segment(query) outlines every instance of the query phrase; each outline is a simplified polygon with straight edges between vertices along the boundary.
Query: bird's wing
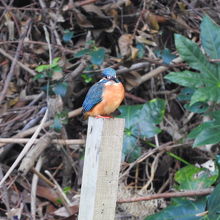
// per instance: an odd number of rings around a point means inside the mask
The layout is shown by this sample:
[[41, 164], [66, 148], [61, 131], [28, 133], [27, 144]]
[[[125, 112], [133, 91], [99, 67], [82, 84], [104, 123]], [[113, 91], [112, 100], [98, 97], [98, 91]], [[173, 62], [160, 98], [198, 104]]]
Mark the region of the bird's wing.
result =
[[86, 96], [82, 106], [83, 107], [83, 111], [86, 112], [90, 111], [96, 104], [102, 101], [102, 95], [104, 87], [104, 83], [106, 82], [103, 81], [101, 81], [97, 83], [92, 86], [89, 90]]

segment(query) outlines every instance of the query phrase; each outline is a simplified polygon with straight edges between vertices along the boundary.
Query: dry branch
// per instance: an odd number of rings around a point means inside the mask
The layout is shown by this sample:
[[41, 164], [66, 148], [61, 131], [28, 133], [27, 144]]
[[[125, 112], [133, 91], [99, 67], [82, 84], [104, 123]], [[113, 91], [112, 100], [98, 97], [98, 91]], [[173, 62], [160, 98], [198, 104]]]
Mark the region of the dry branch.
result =
[[18, 164], [22, 159], [26, 153], [27, 153], [37, 137], [47, 119], [48, 113], [48, 109], [45, 113], [45, 114], [42, 120], [41, 121], [40, 125], [38, 126], [33, 135], [29, 141], [25, 146], [15, 161], [9, 169], [3, 178], [1, 179], [0, 183], [0, 187], [1, 189], [2, 185], [13, 171]]
[[0, 105], [4, 99], [8, 89], [9, 85], [10, 82], [14, 73], [14, 70], [18, 59], [21, 51], [21, 49], [23, 45], [23, 43], [29, 28], [31, 23], [31, 19], [29, 19], [26, 24], [24, 30], [21, 34], [19, 43], [18, 44], [18, 45], [14, 58], [11, 65], [10, 70], [4, 83], [4, 85], [3, 89], [0, 94]]
[[[17, 64], [22, 68], [32, 75], [33, 76], [35, 76], [37, 74], [34, 70], [30, 69], [30, 68], [19, 61], [17, 60], [15, 60], [16, 64]], [[14, 59], [14, 57], [13, 57], [2, 49], [1, 47], [0, 49], [0, 53], [4, 56], [11, 60], [12, 62]]]
[[[83, 139], [54, 139], [56, 140], [52, 140], [51, 143], [54, 144], [71, 145], [80, 145], [85, 144], [85, 140]], [[27, 138], [0, 138], [0, 143], [14, 143], [21, 144], [26, 143], [31, 139]], [[37, 143], [39, 140], [40, 139], [36, 139], [34, 143]]]
[[118, 200], [117, 203], [128, 203], [144, 201], [156, 199], [165, 198], [183, 197], [201, 196], [207, 195], [213, 192], [213, 188], [209, 188], [207, 189], [197, 190], [191, 191], [179, 192], [161, 193], [150, 195], [143, 197], [136, 198], [132, 199], [122, 200]]

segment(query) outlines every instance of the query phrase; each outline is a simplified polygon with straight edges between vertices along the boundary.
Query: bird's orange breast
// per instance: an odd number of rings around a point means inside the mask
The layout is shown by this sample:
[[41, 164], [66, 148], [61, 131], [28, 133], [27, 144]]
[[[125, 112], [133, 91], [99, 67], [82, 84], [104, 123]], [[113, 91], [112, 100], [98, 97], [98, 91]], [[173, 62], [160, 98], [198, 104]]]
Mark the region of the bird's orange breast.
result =
[[108, 115], [115, 111], [119, 106], [123, 100], [125, 95], [125, 91], [123, 86], [122, 83], [116, 83], [113, 81], [109, 81], [109, 82], [105, 84], [104, 90], [102, 96], [102, 101], [92, 108], [90, 111], [86, 112], [86, 115], [89, 116]]

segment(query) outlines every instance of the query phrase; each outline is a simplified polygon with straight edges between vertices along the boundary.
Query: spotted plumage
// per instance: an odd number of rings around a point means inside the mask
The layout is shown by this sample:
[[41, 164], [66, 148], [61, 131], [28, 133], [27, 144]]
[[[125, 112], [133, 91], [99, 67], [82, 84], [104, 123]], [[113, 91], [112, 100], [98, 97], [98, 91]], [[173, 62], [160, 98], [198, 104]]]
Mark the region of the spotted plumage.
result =
[[108, 116], [118, 108], [124, 98], [124, 92], [125, 94], [124, 88], [121, 82], [117, 79], [115, 70], [111, 68], [106, 68], [102, 73], [103, 77], [102, 79], [91, 87], [88, 92], [83, 103], [83, 112], [85, 113], [85, 117], [92, 116]]

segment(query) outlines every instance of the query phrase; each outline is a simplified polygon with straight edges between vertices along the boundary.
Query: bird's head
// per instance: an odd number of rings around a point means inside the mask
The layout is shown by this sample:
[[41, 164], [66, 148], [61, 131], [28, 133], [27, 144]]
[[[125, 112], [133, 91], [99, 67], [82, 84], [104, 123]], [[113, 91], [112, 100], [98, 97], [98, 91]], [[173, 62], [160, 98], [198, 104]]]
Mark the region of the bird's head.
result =
[[112, 68], [105, 68], [102, 72], [102, 76], [106, 78], [111, 80], [115, 80], [116, 78], [116, 71]]

